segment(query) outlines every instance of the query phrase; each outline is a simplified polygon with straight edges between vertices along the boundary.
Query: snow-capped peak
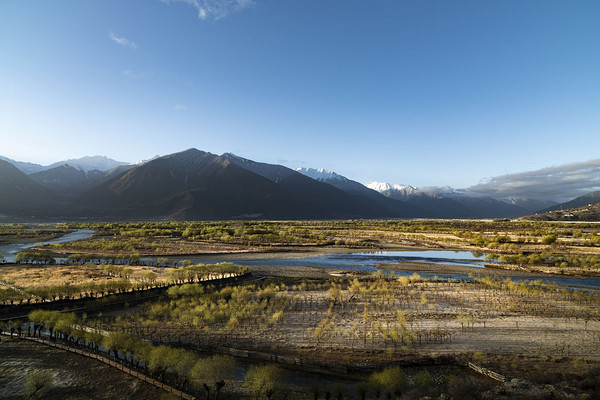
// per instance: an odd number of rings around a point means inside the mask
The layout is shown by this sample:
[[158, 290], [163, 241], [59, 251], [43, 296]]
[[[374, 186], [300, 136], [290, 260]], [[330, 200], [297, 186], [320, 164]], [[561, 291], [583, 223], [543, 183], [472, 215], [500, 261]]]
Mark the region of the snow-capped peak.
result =
[[450, 186], [429, 186], [427, 187], [421, 187], [420, 190], [426, 192], [433, 193], [444, 196], [459, 196], [464, 195], [464, 189], [456, 189]]
[[87, 156], [77, 159], [69, 159], [65, 161], [61, 161], [53, 164], [47, 168], [49, 169], [66, 164], [72, 167], [80, 170], [87, 173], [94, 170], [105, 172], [118, 166], [127, 165], [127, 163], [114, 160], [109, 158], [105, 156], [100, 156]]
[[140, 160], [129, 165], [141, 165], [159, 158], [161, 157], [160, 155], [156, 155], [148, 159], [142, 160]]
[[41, 166], [43, 165], [27, 162], [17, 161], [6, 157], [0, 156], [0, 160], [3, 160], [8, 162], [24, 173], [27, 174], [31, 174], [37, 172], [43, 171], [45, 167]]
[[412, 194], [417, 193], [418, 189], [409, 185], [392, 184], [385, 182], [372, 182], [366, 185], [368, 188], [372, 189], [381, 193], [388, 191], [395, 191], [402, 192], [405, 194]]
[[348, 179], [332, 171], [323, 169], [305, 168], [296, 168], [295, 170], [300, 173], [313, 179], [324, 182], [334, 180], [346, 180]]

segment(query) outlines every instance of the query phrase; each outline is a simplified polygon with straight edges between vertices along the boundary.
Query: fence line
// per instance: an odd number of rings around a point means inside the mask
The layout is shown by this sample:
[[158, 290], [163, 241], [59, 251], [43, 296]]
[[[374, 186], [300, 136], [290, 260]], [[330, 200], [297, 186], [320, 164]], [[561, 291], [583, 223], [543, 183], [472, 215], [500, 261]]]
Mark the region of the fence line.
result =
[[25, 336], [17, 336], [18, 338], [33, 341], [53, 347], [72, 352], [84, 356], [95, 359], [132, 376], [174, 394], [183, 399], [188, 400], [196, 400], [196, 398], [173, 387], [165, 384], [137, 371], [131, 369], [121, 364], [94, 353], [75, 348], [70, 347], [63, 344], [53, 342], [45, 339]]
[[505, 382], [506, 381], [506, 377], [505, 376], [493, 371], [483, 367], [475, 364], [471, 362], [468, 362], [467, 366], [471, 369], [479, 373], [487, 376], [493, 379], [501, 382]]
[[[83, 304], [82, 307], [70, 308], [69, 312], [76, 312], [88, 310], [86, 303], [108, 298], [114, 297], [115, 302], [100, 306], [101, 309], [109, 308], [125, 304], [134, 304], [163, 296], [165, 293], [157, 294], [152, 294], [152, 292], [166, 292], [170, 288], [176, 286], [181, 286], [189, 283], [208, 285], [212, 284], [217, 285], [227, 284], [231, 282], [246, 280], [252, 276], [251, 272], [243, 272], [243, 273], [232, 275], [226, 277], [205, 279], [197, 282], [182, 282], [170, 283], [160, 286], [156, 286], [144, 289], [133, 290], [119, 293], [109, 293], [96, 296], [92, 296], [69, 299], [63, 298], [55, 300], [44, 301], [37, 303], [23, 303], [6, 305], [0, 302], [0, 305], [9, 316], [11, 312], [20, 312], [21, 309], [25, 309], [27, 314], [0, 318], [0, 322], [5, 322], [17, 319], [27, 319], [28, 315], [28, 310], [39, 309], [46, 309], [63, 305], [78, 305]], [[119, 297], [124, 297], [128, 295], [141, 295], [146, 297], [132, 298], [120, 301]]]

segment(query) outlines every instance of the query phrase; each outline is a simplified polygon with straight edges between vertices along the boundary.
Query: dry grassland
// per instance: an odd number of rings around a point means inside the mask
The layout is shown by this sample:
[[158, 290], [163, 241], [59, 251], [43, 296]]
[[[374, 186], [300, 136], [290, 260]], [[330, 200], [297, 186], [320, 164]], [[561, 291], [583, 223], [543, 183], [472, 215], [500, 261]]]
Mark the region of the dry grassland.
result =
[[[102, 265], [94, 265], [90, 264], [82, 265], [19, 265], [9, 264], [0, 267], [0, 281], [9, 282], [15, 286], [22, 289], [29, 288], [36, 288], [60, 285], [76, 285], [88, 283], [97, 283], [117, 279], [120, 277], [111, 276], [106, 272]], [[152, 272], [157, 274], [157, 281], [167, 281], [169, 269], [145, 266], [125, 266], [132, 271], [128, 278], [133, 281], [141, 281], [145, 273]]]

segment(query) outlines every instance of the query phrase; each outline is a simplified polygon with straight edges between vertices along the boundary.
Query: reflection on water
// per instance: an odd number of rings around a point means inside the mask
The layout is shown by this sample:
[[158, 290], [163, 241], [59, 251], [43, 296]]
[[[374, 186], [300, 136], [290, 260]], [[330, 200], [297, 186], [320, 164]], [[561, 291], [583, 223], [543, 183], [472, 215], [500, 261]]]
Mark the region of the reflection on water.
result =
[[[245, 266], [276, 266], [280, 267], [291, 266], [310, 266], [370, 272], [378, 272], [377, 264], [395, 264], [408, 261], [455, 265], [485, 268], [484, 254], [462, 251], [428, 250], [426, 251], [392, 251], [330, 254], [301, 258], [254, 259], [232, 259], [228, 261]], [[511, 280], [518, 281], [537, 280], [558, 285], [559, 287], [600, 289], [600, 278], [588, 277], [557, 277], [551, 276], [539, 277], [517, 277], [511, 276]], [[462, 280], [470, 279], [467, 274], [445, 273], [442, 265], [437, 273], [418, 273], [425, 278], [432, 278], [436, 276], [443, 279]], [[190, 260], [195, 263], [212, 264], [225, 261], [220, 259], [199, 258]], [[399, 276], [411, 276], [415, 271], [393, 271], [382, 269], [385, 273], [393, 273]], [[477, 269], [472, 273], [477, 276]]]
[[[0, 254], [4, 255], [4, 260], [7, 262], [15, 262], [15, 257], [17, 253], [38, 245], [41, 242], [30, 242], [28, 243], [19, 243], [11, 244], [0, 246]], [[89, 238], [94, 231], [81, 229], [67, 234], [62, 236], [42, 243], [43, 244], [64, 243]]]
[[[338, 268], [356, 270], [367, 272], [376, 272], [378, 264], [395, 264], [408, 261], [455, 265], [484, 268], [483, 255], [464, 251], [447, 251], [429, 250], [427, 251], [391, 251], [348, 253], [329, 254], [300, 258], [253, 259], [239, 259], [227, 260], [240, 265], [249, 266], [311, 266], [331, 268]], [[190, 260], [195, 263], [202, 263], [211, 264], [224, 261], [220, 259], [200, 258]]]
[[[460, 251], [435, 250], [412, 251], [389, 251], [346, 253], [329, 254], [300, 258], [246, 259], [233, 259], [187, 258], [193, 263], [213, 264], [226, 261], [245, 266], [271, 266], [275, 267], [298, 266], [311, 266], [359, 271], [372, 273], [378, 271], [377, 265], [392, 264], [403, 262], [424, 262], [436, 264], [446, 264], [481, 268], [485, 268], [484, 254], [476, 252]], [[513, 281], [536, 280], [556, 284], [560, 287], [575, 287], [600, 289], [600, 278], [586, 277], [543, 277], [539, 278], [511, 277]], [[0, 254], [4, 255], [6, 262], [14, 262], [15, 255], [19, 252], [37, 245], [37, 243], [24, 243], [0, 246]], [[94, 231], [90, 230], [78, 230], [44, 243], [42, 244], [61, 243], [89, 238]], [[436, 276], [448, 279], [466, 280], [470, 278], [465, 274], [444, 273], [442, 265], [440, 271], [434, 274], [430, 273], [419, 273], [424, 277], [431, 277]], [[391, 271], [383, 269], [384, 272], [392, 272], [400, 276], [411, 276], [414, 271]], [[144, 258], [140, 261], [148, 264], [156, 264], [156, 258]], [[183, 258], [172, 258], [172, 262], [181, 261]], [[64, 259], [56, 259], [60, 262]]]

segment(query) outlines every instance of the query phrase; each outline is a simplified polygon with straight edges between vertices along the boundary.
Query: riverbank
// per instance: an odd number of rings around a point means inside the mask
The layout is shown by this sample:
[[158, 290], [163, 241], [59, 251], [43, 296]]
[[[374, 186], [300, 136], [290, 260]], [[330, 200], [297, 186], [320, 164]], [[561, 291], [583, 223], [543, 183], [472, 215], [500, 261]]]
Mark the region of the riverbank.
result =
[[564, 275], [551, 273], [546, 273], [506, 269], [486, 264], [486, 268], [476, 267], [472, 267], [449, 264], [437, 264], [425, 262], [402, 262], [394, 265], [388, 264], [377, 264], [378, 268], [387, 270], [434, 274], [455, 274], [481, 276], [504, 277], [519, 277], [535, 279], [547, 277], [564, 277]]
[[[435, 262], [419, 261], [405, 261], [397, 264], [377, 263], [377, 268], [381, 269], [398, 271], [449, 274], [470, 274], [501, 277], [546, 278], [576, 277], [581, 278], [589, 277], [594, 278], [600, 277], [600, 272], [586, 270], [579, 268], [560, 268], [551, 266], [529, 265], [523, 266], [501, 263], [486, 263], [482, 266], [473, 266], [459, 265], [450, 262], [446, 263], [436, 260]], [[263, 260], [272, 264], [273, 260], [284, 259], [292, 260], [339, 254], [373, 254], [389, 252], [412, 252], [429, 251], [433, 249], [425, 247], [389, 246], [377, 250], [360, 248], [336, 247], [315, 247], [310, 249], [294, 247], [265, 252], [222, 253], [216, 254], [189, 255], [201, 263], [202, 260], [213, 261], [217, 260], [228, 261], [259, 261]], [[469, 249], [454, 248], [434, 249], [434, 251], [462, 252]], [[288, 264], [280, 267], [291, 268]]]

